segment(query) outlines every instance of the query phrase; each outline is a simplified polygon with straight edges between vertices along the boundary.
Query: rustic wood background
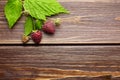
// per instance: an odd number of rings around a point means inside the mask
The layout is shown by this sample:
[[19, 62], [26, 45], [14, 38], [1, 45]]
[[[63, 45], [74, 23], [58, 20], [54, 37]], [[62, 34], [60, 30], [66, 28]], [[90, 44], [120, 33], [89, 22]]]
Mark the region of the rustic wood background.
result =
[[0, 80], [120, 80], [120, 0], [58, 0], [62, 5], [70, 11], [70, 14], [61, 14], [57, 16], [51, 17], [51, 19], [56, 18], [61, 18], [61, 22], [62, 22], [61, 26], [56, 29], [56, 31], [55, 35], [51, 36], [47, 35], [48, 34], [43, 34], [43, 38], [41, 44], [36, 46], [36, 44], [35, 46], [31, 40], [27, 45], [23, 45], [21, 41], [21, 37], [23, 34], [23, 28], [25, 17], [23, 16], [18, 22], [15, 26], [14, 29], [8, 29], [8, 25], [4, 15], [4, 6], [7, 1], [8, 0], [0, 0]]

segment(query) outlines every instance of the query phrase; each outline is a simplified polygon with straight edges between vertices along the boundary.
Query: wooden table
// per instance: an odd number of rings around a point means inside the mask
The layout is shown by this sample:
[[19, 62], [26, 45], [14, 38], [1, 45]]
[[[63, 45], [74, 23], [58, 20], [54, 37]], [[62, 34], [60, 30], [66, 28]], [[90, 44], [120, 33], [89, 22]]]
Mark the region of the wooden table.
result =
[[23, 33], [23, 26], [25, 18], [26, 17], [22, 17], [12, 30], [8, 29], [8, 27], [7, 22], [4, 16], [3, 9], [5, 4], [7, 0], [0, 0], [0, 80], [120, 80], [120, 5], [119, 0], [59, 0], [61, 4], [71, 12], [68, 16], [68, 14], [61, 14], [51, 18], [58, 18], [58, 17], [62, 19], [62, 23], [61, 26], [56, 29], [56, 34], [52, 36], [46, 35], [48, 34], [43, 34], [43, 38], [41, 44], [37, 46], [35, 46], [31, 40], [27, 45], [23, 45], [21, 41], [21, 37]]

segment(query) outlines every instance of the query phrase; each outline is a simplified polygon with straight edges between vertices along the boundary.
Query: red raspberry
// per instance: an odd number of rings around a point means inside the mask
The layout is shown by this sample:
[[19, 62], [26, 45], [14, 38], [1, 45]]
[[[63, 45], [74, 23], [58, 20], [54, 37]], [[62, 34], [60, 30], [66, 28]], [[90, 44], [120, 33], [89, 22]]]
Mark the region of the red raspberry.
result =
[[44, 32], [51, 34], [54, 34], [55, 32], [55, 25], [53, 21], [48, 21], [46, 22], [45, 22], [42, 28]]
[[36, 43], [34, 44], [39, 44], [41, 42], [42, 36], [42, 32], [38, 30], [34, 31], [33, 32], [31, 35], [32, 40]]

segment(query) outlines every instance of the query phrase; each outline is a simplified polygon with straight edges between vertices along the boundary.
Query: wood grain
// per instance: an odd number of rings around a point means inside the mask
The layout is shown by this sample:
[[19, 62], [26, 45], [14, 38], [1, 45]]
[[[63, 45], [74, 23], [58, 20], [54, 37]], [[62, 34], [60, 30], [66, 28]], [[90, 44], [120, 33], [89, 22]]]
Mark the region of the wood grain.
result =
[[[89, 2], [85, 2], [77, 1], [71, 2], [66, 0], [63, 2], [60, 3], [72, 13], [68, 14], [61, 14], [57, 16], [50, 18], [61, 18], [62, 23], [61, 26], [56, 29], [56, 34], [51, 36], [43, 33], [43, 37], [41, 45], [42, 44], [84, 44], [88, 43], [92, 44], [111, 43], [120, 43], [120, 37], [119, 39], [120, 33], [120, 21], [116, 20], [116, 18], [120, 16], [120, 12], [119, 7], [120, 9], [120, 4], [118, 3], [103, 3], [95, 2], [93, 3]], [[22, 17], [12, 30], [8, 29], [7, 21], [6, 20], [3, 11], [4, 6], [6, 2], [6, 0], [5, 1], [1, 0], [0, 3], [0, 40], [0, 44], [21, 44], [21, 37], [23, 34], [24, 29], [23, 31], [25, 17]], [[34, 42], [30, 41], [29, 44], [31, 44]]]
[[7, 0], [0, 0], [0, 80], [120, 80], [120, 25], [120, 7], [119, 0], [64, 0], [58, 0], [64, 7], [70, 11], [70, 14], [62, 14], [52, 17], [48, 18], [51, 19], [60, 18], [62, 23], [61, 26], [56, 28], [56, 32], [55, 35], [48, 35], [43, 33], [43, 37], [42, 41], [40, 45], [33, 45], [33, 42], [31, 41], [26, 45], [22, 45], [21, 38], [22, 34], [23, 36], [23, 31], [25, 16], [21, 17], [19, 21], [18, 21], [13, 29], [8, 29], [8, 25], [4, 15], [4, 7]]
[[24, 46], [26, 47], [18, 46], [1, 46], [0, 49], [0, 78], [4, 80], [4, 79], [9, 80], [57, 80], [55, 79], [62, 80], [115, 80], [120, 79], [120, 57], [119, 59], [120, 53], [119, 55], [120, 50], [120, 46], [76, 46], [41, 46], [37, 47], [33, 46]]
[[60, 2], [101, 2], [114, 3], [119, 3], [120, 1], [120, 0], [57, 0]]

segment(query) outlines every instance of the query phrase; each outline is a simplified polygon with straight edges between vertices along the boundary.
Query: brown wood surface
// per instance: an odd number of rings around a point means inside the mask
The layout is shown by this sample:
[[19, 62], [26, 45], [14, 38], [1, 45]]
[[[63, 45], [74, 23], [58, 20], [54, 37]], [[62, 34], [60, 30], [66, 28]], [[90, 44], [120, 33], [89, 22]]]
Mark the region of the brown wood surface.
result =
[[[30, 79], [37, 80], [53, 80], [58, 78], [60, 80], [102, 80], [100, 79], [107, 80], [114, 80], [115, 78], [119, 80], [120, 74], [120, 60], [119, 55], [120, 57], [119, 51], [120, 53], [120, 47], [118, 46], [111, 46], [113, 47], [107, 46], [41, 46], [37, 47], [33, 46], [25, 46], [24, 48], [19, 46], [1, 46], [0, 49], [0, 57], [0, 65], [1, 79], [3, 78], [7, 80], [8, 79], [17, 80], [27, 80], [25, 79], [32, 80]], [[60, 79], [63, 78], [65, 79]]]
[[18, 22], [12, 30], [8, 29], [8, 25], [4, 15], [4, 6], [7, 0], [0, 0], [0, 80], [120, 80], [120, 0], [58, 0], [62, 5], [70, 11], [70, 14], [61, 14], [54, 17], [52, 17], [49, 19], [60, 18], [62, 23], [60, 27], [56, 28], [56, 34], [51, 36], [43, 33], [43, 37], [42, 41], [40, 45], [35, 46], [31, 40], [28, 44], [29, 45], [22, 45], [21, 38], [22, 34], [23, 36], [23, 31], [25, 16], [22, 17]]
[[[119, 39], [120, 33], [120, 22], [119, 20], [115, 20], [119, 17], [120, 17], [120, 4], [118, 3], [104, 3], [82, 2], [77, 1], [71, 2], [69, 0], [69, 2], [65, 0], [65, 1], [60, 3], [71, 12], [69, 13], [71, 14], [63, 14], [53, 17], [54, 18], [61, 18], [62, 23], [61, 26], [56, 29], [56, 31], [55, 35], [51, 36], [47, 35], [43, 33], [42, 45], [43, 44], [66, 44], [68, 43], [73, 44], [77, 44], [96, 43], [120, 43], [120, 37]], [[6, 1], [1, 0], [0, 2], [1, 6], [0, 11], [0, 44], [21, 44], [21, 37], [23, 34], [23, 30], [25, 17], [22, 17], [12, 30], [8, 29], [7, 21], [6, 20], [3, 11]], [[32, 42], [33, 41], [29, 42], [32, 43]]]

